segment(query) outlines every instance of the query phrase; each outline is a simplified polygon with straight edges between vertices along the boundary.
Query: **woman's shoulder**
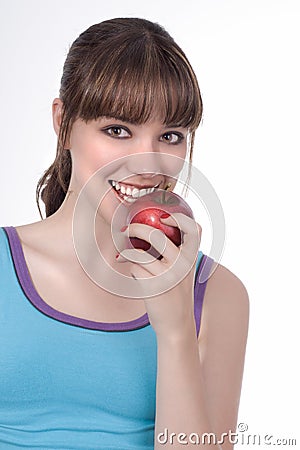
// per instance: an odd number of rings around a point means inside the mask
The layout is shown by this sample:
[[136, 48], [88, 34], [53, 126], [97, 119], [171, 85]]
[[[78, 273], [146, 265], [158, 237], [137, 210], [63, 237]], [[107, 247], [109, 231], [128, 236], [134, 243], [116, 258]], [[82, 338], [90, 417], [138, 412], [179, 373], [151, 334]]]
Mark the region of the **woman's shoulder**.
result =
[[18, 226], [10, 225], [0, 226], [0, 253], [2, 263], [5, 261], [9, 261], [11, 256], [20, 253], [21, 249], [20, 245], [30, 247], [35, 245], [36, 238], [37, 234], [31, 230], [35, 229], [34, 224], [29, 224], [27, 225], [22, 225]]
[[206, 289], [208, 293], [214, 294], [215, 297], [220, 297], [225, 298], [236, 299], [236, 301], [247, 303], [249, 299], [248, 298], [248, 293], [246, 287], [243, 282], [239, 277], [226, 267], [218, 262], [214, 261], [211, 267], [210, 276], [207, 282], [207, 287]]
[[29, 243], [34, 244], [35, 240], [38, 240], [41, 228], [42, 222], [42, 221], [32, 223], [15, 226], [14, 228], [18, 235], [21, 241], [23, 241], [29, 244]]
[[235, 274], [225, 266], [216, 262], [213, 262], [210, 273], [205, 292], [205, 299], [203, 307], [203, 321], [201, 327], [202, 334], [219, 334], [221, 338], [235, 331], [238, 334], [243, 335], [247, 334], [249, 315], [249, 297], [247, 289], [242, 280]]
[[[53, 231], [45, 219], [32, 223], [7, 227], [6, 233], [11, 245], [15, 248], [19, 248], [19, 252], [24, 252], [26, 261], [27, 258], [40, 261], [43, 258], [53, 257], [60, 247], [61, 240], [54, 226], [54, 230]], [[58, 255], [62, 254], [58, 250]]]
[[53, 227], [50, 220], [45, 219], [39, 221], [27, 224], [15, 226], [14, 228], [20, 242], [23, 248], [38, 253], [47, 255], [52, 254], [55, 249], [60, 247], [60, 241], [61, 243], [60, 235], [54, 223]]

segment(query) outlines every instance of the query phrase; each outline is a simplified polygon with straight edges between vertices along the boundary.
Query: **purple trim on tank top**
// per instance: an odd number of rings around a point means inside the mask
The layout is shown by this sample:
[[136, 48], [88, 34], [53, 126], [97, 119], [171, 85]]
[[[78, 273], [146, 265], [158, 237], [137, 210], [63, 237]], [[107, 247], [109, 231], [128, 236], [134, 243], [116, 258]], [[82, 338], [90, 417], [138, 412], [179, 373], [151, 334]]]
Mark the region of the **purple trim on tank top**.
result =
[[196, 279], [194, 291], [194, 313], [196, 324], [196, 330], [197, 336], [199, 335], [203, 306], [204, 296], [209, 275], [214, 260], [210, 257], [206, 255], [203, 255], [196, 275]]
[[[71, 325], [94, 330], [119, 332], [136, 330], [144, 327], [150, 325], [147, 313], [140, 317], [131, 321], [115, 323], [98, 322], [76, 317], [59, 311], [48, 305], [40, 296], [36, 290], [32, 282], [23, 251], [20, 239], [16, 230], [12, 225], [8, 227], [3, 227], [8, 237], [12, 258], [20, 285], [24, 293], [32, 305], [42, 313], [49, 317], [64, 323]], [[201, 313], [206, 283], [200, 284], [196, 282], [195, 291], [195, 304], [194, 306], [196, 322], [197, 336], [200, 328]], [[197, 274], [197, 281], [198, 281], [202, 268], [208, 256], [203, 255]]]

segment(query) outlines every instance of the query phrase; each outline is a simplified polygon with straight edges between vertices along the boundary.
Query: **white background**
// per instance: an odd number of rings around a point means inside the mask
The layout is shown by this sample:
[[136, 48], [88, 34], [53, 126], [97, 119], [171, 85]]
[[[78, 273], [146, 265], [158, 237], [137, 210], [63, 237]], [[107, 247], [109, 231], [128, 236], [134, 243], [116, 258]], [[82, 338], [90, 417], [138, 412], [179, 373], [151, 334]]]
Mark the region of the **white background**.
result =
[[[299, 240], [299, 190], [297, 175], [300, 168], [295, 156], [300, 152], [299, 140], [300, 73], [299, 66], [299, 2], [290, 0], [193, 0], [153, 0], [149, 2], [112, 0], [108, 2], [88, 0], [61, 0], [41, 1], [1, 0], [0, 7], [0, 110], [1, 132], [0, 169], [0, 225], [17, 225], [38, 220], [39, 216], [35, 203], [35, 187], [38, 179], [54, 158], [56, 141], [51, 122], [51, 102], [58, 92], [63, 63], [69, 47], [78, 34], [92, 24], [112, 17], [125, 16], [144, 17], [162, 24], [185, 51], [197, 74], [204, 101], [204, 118], [196, 140], [194, 165], [212, 182], [222, 204], [226, 220], [226, 246], [221, 262], [239, 277], [247, 287], [251, 304], [251, 318], [239, 418], [239, 422], [248, 423], [248, 434], [273, 435], [277, 438], [297, 438], [299, 443], [299, 350], [299, 266], [298, 262]], [[209, 231], [203, 216], [203, 244], [206, 251]], [[249, 448], [266, 448], [251, 444]]]

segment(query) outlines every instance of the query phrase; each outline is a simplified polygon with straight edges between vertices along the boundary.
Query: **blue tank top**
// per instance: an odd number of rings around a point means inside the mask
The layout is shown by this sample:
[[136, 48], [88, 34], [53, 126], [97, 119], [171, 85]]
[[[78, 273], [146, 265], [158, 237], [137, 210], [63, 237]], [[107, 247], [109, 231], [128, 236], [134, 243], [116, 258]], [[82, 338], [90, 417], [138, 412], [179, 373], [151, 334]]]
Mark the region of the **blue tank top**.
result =
[[[154, 450], [154, 440], [156, 373], [156, 336], [146, 314], [132, 321], [119, 323], [101, 323], [79, 318], [57, 311], [44, 302], [35, 289], [30, 277], [18, 235], [14, 227], [0, 228], [0, 450], [22, 448], [30, 449], [85, 450]], [[195, 281], [195, 322], [199, 334], [202, 306], [206, 283], [197, 282], [202, 271], [210, 269], [213, 260], [199, 251]]]

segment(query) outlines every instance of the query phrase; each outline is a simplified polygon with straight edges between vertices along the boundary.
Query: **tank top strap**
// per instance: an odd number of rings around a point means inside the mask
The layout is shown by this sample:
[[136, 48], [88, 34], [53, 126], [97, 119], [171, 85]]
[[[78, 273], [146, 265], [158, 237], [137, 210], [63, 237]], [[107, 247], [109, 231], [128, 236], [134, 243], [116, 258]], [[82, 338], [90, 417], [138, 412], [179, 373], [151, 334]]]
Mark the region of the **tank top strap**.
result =
[[214, 259], [204, 254], [200, 251], [198, 255], [196, 270], [194, 292], [194, 312], [196, 327], [197, 337], [199, 335], [204, 297], [205, 292], [207, 283], [212, 265], [213, 265]]

